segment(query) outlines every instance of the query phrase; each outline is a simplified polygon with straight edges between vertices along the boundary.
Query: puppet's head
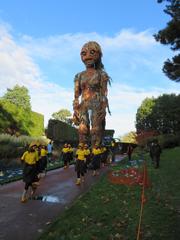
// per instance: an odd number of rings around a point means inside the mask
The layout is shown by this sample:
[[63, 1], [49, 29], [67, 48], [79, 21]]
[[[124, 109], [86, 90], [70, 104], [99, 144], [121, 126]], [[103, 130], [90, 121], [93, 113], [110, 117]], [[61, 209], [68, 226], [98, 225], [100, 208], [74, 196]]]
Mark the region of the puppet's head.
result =
[[91, 42], [88, 42], [82, 47], [80, 55], [81, 55], [81, 59], [86, 66], [88, 68], [92, 68], [92, 67], [96, 69], [103, 69], [104, 67], [101, 61], [102, 55], [101, 47], [100, 46], [97, 42], [93, 41], [89, 41]]

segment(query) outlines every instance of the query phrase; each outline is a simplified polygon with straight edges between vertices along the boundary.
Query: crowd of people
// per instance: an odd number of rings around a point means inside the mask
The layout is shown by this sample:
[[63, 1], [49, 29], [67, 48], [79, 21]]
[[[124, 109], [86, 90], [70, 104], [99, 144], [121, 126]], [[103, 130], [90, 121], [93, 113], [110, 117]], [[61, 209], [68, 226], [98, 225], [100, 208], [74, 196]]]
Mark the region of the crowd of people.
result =
[[[111, 160], [113, 163], [114, 155], [114, 150], [113, 152], [114, 145], [108, 148], [104, 145], [95, 144], [93, 147], [89, 146], [86, 144], [80, 143], [77, 148], [73, 148], [70, 143], [65, 143], [61, 150], [60, 159], [62, 160], [64, 169], [65, 170], [69, 168], [70, 163], [75, 163], [75, 170], [77, 178], [76, 181], [76, 185], [79, 185], [85, 181], [85, 175], [88, 171], [92, 171], [92, 176], [95, 176], [99, 174], [99, 169], [110, 163], [108, 159], [109, 151], [111, 151]], [[23, 165], [23, 180], [25, 184], [23, 193], [21, 198], [21, 202], [26, 202], [28, 198], [28, 192], [30, 188], [30, 196], [33, 196], [38, 185], [43, 172], [46, 176], [47, 165], [47, 161], [52, 161], [52, 154], [53, 146], [52, 142], [49, 142], [48, 145], [44, 144], [31, 143], [27, 151], [26, 150], [21, 158]], [[150, 156], [153, 164], [155, 168], [159, 168], [160, 156], [161, 152], [161, 148], [157, 140], [154, 140], [150, 145], [149, 150]], [[130, 162], [131, 160], [131, 156], [133, 151], [133, 147], [130, 143], [127, 148], [127, 155]]]
[[106, 147], [102, 145], [101, 146], [97, 144], [92, 148], [91, 148], [86, 144], [80, 143], [77, 148], [78, 149], [73, 149], [71, 145], [66, 143], [65, 143], [63, 148], [62, 149], [61, 157], [64, 164], [64, 169], [68, 168], [71, 161], [75, 160], [75, 169], [77, 176], [76, 184], [79, 185], [83, 182], [84, 182], [85, 178], [84, 177], [88, 170], [92, 170], [92, 175], [95, 176], [99, 174], [99, 169], [104, 166], [107, 162], [108, 151]]
[[[91, 148], [86, 144], [80, 143], [77, 148], [73, 148], [70, 143], [65, 143], [61, 150], [60, 159], [62, 160], [64, 169], [68, 169], [71, 162], [75, 162], [75, 170], [77, 177], [76, 184], [79, 185], [85, 181], [85, 174], [90, 170], [92, 171], [92, 175], [95, 176], [99, 174], [99, 169], [107, 164], [108, 154], [108, 149], [103, 145], [94, 144], [96, 145]], [[24, 152], [23, 156], [21, 157], [21, 161], [23, 165], [23, 180], [25, 184], [23, 193], [21, 199], [22, 203], [26, 202], [29, 196], [29, 190], [30, 192], [30, 197], [34, 197], [33, 196], [41, 178], [43, 173], [46, 175], [47, 166], [47, 162], [52, 160], [52, 154], [53, 146], [52, 142], [49, 142], [48, 145], [44, 144], [31, 143], [28, 148], [28, 150]]]

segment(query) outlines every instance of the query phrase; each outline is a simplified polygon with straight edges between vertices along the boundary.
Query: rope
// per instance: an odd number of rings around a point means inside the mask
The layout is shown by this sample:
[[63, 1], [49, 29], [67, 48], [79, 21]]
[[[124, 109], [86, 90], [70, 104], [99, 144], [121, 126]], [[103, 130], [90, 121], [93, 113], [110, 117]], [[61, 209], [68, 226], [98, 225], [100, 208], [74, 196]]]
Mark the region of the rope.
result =
[[143, 184], [141, 198], [141, 206], [139, 220], [137, 235], [137, 236], [136, 240], [139, 240], [141, 235], [141, 227], [142, 221], [143, 209], [145, 201], [145, 187], [147, 184], [147, 167], [145, 162], [144, 161], [143, 176]]

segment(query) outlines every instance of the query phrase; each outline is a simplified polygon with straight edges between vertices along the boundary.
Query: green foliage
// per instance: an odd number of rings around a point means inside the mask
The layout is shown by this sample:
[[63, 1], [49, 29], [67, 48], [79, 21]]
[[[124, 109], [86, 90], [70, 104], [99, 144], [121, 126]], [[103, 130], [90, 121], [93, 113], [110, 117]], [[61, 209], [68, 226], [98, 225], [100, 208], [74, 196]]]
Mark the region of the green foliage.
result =
[[20, 157], [25, 149], [27, 149], [27, 148], [31, 142], [40, 141], [38, 142], [44, 141], [44, 138], [40, 137], [18, 136], [20, 137], [14, 136], [12, 136], [8, 134], [0, 134], [0, 147], [1, 145], [0, 157], [1, 161], [3, 159]]
[[30, 97], [27, 88], [23, 86], [21, 87], [18, 85], [14, 85], [16, 86], [12, 89], [7, 89], [7, 91], [3, 97], [2, 98], [3, 100], [7, 100], [9, 102], [14, 104], [19, 107], [29, 111], [31, 110]]
[[55, 120], [64, 121], [62, 122], [67, 122], [68, 124], [68, 117], [72, 117], [70, 116], [72, 115], [70, 111], [66, 109], [63, 109], [59, 110], [59, 111], [52, 114], [52, 116]]
[[25, 146], [27, 146], [32, 140], [33, 139], [26, 137], [28, 136], [15, 137], [17, 136], [12, 136], [8, 134], [1, 134], [0, 137], [0, 143], [1, 147], [0, 156], [1, 161], [5, 159], [13, 158], [13, 159], [21, 156], [24, 150], [25, 150]]
[[21, 135], [21, 134], [25, 135], [36, 136], [43, 135], [44, 129], [44, 120], [43, 115], [31, 111], [23, 108], [22, 107], [18, 107], [14, 104], [8, 101], [3, 99], [4, 100], [0, 100], [0, 133], [8, 133], [12, 135]]
[[140, 107], [138, 109], [136, 115], [136, 126], [137, 132], [144, 130], [143, 131], [151, 130], [153, 128], [154, 122], [153, 113], [152, 115], [153, 108], [155, 104], [155, 99], [153, 98], [145, 98], [142, 103]]
[[[179, 0], [166, 0], [169, 3], [164, 11], [167, 14], [171, 16], [171, 20], [168, 22], [166, 27], [158, 32], [159, 33], [155, 35], [155, 39], [161, 43], [162, 44], [167, 45], [167, 44], [171, 45], [171, 49], [174, 51], [178, 51], [180, 48], [180, 4]], [[175, 56], [170, 61], [169, 59], [164, 63], [163, 72], [172, 80], [178, 82], [180, 82], [180, 54], [179, 54]], [[158, 2], [163, 2], [164, 0], [158, 0]]]
[[8, 133], [12, 135], [19, 135], [23, 134], [32, 136], [36, 136], [43, 135], [44, 133], [44, 118], [42, 114], [36, 113], [31, 111], [30, 97], [28, 93], [28, 89], [27, 88], [23, 86], [21, 87], [17, 85], [12, 89], [7, 89], [7, 93], [1, 98], [0, 99], [0, 133]]
[[162, 147], [163, 148], [173, 148], [177, 146], [180, 146], [180, 134], [175, 135], [171, 134], [164, 134], [166, 135], [162, 135], [158, 136], [158, 140], [160, 144]]
[[32, 110], [31, 115], [31, 121], [32, 123], [30, 127], [29, 126], [29, 130], [30, 136], [43, 136], [44, 134], [44, 115], [40, 114], [41, 113], [33, 112]]
[[64, 122], [58, 120], [50, 119], [48, 123], [48, 127], [46, 133], [47, 137], [50, 139], [51, 139], [56, 142], [66, 142], [64, 141], [71, 142], [77, 142], [78, 140], [78, 132], [76, 128], [71, 126], [68, 124]]
[[150, 99], [145, 99], [142, 103], [140, 107], [138, 108], [136, 116], [136, 128], [138, 133], [144, 131], [156, 131], [160, 133], [158, 134], [175, 134], [180, 131], [180, 95], [170, 94], [164, 94], [155, 99], [154, 98]]
[[29, 128], [32, 123], [30, 116], [31, 112], [22, 108], [23, 107], [18, 107], [14, 104], [6, 100], [0, 100], [0, 107], [1, 111], [0, 118], [0, 132], [3, 133], [7, 133], [14, 134], [18, 133], [25, 134], [29, 135]]
[[132, 143], [137, 144], [136, 137], [137, 136], [136, 132], [131, 131], [131, 132], [128, 133], [121, 137], [121, 141], [125, 143], [125, 142], [128, 143]]

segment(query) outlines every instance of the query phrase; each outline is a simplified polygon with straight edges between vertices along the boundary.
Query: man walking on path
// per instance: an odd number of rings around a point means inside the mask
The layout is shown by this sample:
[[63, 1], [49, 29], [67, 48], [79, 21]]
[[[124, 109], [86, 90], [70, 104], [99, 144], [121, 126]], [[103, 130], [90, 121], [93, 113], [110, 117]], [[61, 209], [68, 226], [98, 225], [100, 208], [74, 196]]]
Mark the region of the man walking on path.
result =
[[155, 139], [150, 146], [150, 156], [152, 160], [153, 165], [154, 163], [155, 168], [159, 168], [160, 156], [162, 151], [157, 139]]
[[127, 153], [129, 162], [131, 160], [132, 152], [133, 152], [133, 148], [131, 144], [129, 144], [127, 148]]

